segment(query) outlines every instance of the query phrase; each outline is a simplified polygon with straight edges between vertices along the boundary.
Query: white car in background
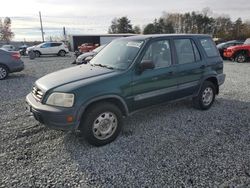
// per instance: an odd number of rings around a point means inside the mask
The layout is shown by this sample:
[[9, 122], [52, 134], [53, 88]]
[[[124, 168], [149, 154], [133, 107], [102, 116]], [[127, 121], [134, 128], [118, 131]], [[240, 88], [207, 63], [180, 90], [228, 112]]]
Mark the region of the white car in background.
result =
[[40, 57], [42, 55], [52, 55], [65, 56], [67, 52], [68, 54], [69, 52], [69, 50], [67, 46], [62, 42], [45, 42], [38, 45], [27, 48], [27, 54], [28, 54], [32, 51], [34, 52], [36, 57]]
[[16, 50], [14, 46], [12, 45], [4, 45], [0, 48], [5, 50], [8, 51], [15, 51]]

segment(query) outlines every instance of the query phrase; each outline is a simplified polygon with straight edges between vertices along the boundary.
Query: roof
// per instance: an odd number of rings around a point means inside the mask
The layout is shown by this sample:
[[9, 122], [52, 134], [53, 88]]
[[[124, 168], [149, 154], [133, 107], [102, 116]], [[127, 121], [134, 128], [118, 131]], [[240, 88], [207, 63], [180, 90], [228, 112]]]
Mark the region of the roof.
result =
[[[138, 35], [129, 37], [129, 39], [136, 40], [143, 40], [151, 38], [155, 38], [168, 37], [194, 37], [194, 36], [197, 37], [211, 37], [210, 35], [204, 34], [151, 34], [149, 35]], [[122, 39], [124, 40], [128, 39], [126, 38], [128, 37], [124, 38]]]
[[134, 36], [138, 34], [124, 33], [120, 33], [118, 34], [74, 34], [69, 36], [74, 37], [79, 37], [84, 36], [82, 37], [86, 36], [84, 37], [89, 36], [94, 36], [105, 37], [109, 37], [124, 36]]

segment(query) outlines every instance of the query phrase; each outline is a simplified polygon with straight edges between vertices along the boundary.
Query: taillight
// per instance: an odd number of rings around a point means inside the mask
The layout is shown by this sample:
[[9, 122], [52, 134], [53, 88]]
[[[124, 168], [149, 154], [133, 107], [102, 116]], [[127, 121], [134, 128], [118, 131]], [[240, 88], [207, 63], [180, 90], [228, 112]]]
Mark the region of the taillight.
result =
[[68, 48], [68, 46], [66, 45], [63, 46], [66, 48]]
[[12, 58], [16, 60], [19, 60], [21, 57], [20, 53], [12, 53]]

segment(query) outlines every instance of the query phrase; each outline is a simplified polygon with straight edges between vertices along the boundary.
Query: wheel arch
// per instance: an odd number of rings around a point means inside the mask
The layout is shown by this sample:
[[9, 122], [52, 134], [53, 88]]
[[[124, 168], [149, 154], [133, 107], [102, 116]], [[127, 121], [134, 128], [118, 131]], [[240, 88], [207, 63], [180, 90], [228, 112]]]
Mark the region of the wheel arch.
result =
[[39, 52], [40, 55], [42, 55], [41, 51], [37, 50], [32, 50], [35, 52]]
[[5, 67], [6, 69], [7, 67], [7, 71], [10, 72], [10, 69], [7, 65], [0, 62], [0, 65]]
[[243, 54], [247, 54], [245, 55], [249, 56], [249, 51], [245, 49], [241, 49], [241, 50], [236, 51], [234, 54], [233, 58], [236, 58], [236, 56], [242, 53]]
[[124, 101], [122, 97], [115, 95], [105, 95], [107, 96], [97, 97], [92, 99], [82, 105], [79, 110], [78, 115], [77, 117], [80, 122], [81, 120], [81, 119], [84, 115], [84, 114], [89, 107], [97, 103], [102, 102], [109, 102], [117, 106], [121, 111], [123, 116], [128, 116], [129, 112], [128, 108], [125, 101]]
[[209, 81], [213, 83], [215, 86], [216, 90], [216, 94], [219, 94], [219, 87], [218, 80], [216, 76], [217, 75], [212, 75], [204, 77], [200, 83], [200, 85], [198, 91], [195, 95], [196, 97], [198, 95], [201, 89], [203, 84], [205, 81]]

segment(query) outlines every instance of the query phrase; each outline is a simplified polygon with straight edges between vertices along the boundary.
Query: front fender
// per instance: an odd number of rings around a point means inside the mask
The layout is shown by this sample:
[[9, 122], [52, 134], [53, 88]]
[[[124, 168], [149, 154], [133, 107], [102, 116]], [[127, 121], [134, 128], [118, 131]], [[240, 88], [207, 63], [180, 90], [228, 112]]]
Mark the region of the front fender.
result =
[[105, 95], [103, 96], [95, 97], [82, 104], [79, 109], [77, 115], [77, 119], [80, 121], [82, 117], [82, 116], [86, 110], [88, 106], [89, 107], [92, 104], [96, 102], [101, 101], [106, 99], [107, 100], [114, 99], [118, 101], [119, 101], [122, 106], [124, 110], [125, 116], [128, 116], [129, 112], [128, 107], [126, 103], [123, 98], [118, 95]]

